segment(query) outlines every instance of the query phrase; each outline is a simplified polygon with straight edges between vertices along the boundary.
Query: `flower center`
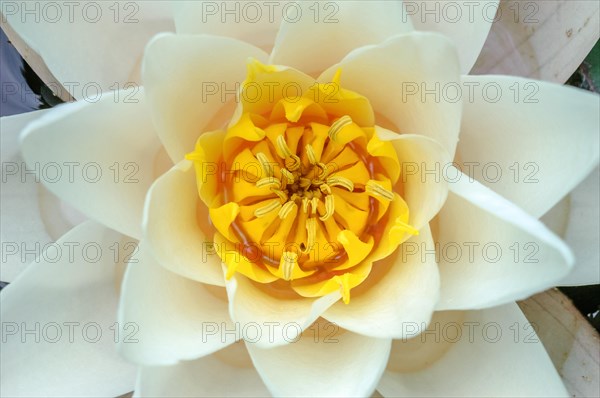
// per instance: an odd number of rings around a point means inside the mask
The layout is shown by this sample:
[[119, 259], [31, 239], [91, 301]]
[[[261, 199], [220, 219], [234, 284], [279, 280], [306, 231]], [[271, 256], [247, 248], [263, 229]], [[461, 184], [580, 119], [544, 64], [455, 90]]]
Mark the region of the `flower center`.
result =
[[[315, 95], [324, 92], [326, 84], [307, 86], [301, 99], [292, 99], [281, 96], [259, 104], [242, 102], [238, 119], [232, 122], [227, 130], [201, 134], [194, 153], [187, 156], [195, 162], [200, 196], [209, 208], [211, 221], [216, 230], [214, 241], [216, 250], [227, 268], [227, 278], [240, 273], [259, 283], [283, 282], [300, 295], [309, 297], [322, 296], [339, 288], [345, 302], [349, 302], [351, 289], [365, 280], [375, 262], [390, 254], [407, 235], [418, 233], [408, 224], [408, 208], [400, 196], [393, 191], [399, 176], [399, 163], [392, 143], [378, 139], [369, 103], [357, 94], [339, 88], [339, 73], [333, 83], [338, 89], [336, 95], [327, 102]], [[291, 71], [253, 64], [242, 90], [265, 75], [275, 81]], [[294, 82], [301, 81], [306, 77], [300, 76]]]

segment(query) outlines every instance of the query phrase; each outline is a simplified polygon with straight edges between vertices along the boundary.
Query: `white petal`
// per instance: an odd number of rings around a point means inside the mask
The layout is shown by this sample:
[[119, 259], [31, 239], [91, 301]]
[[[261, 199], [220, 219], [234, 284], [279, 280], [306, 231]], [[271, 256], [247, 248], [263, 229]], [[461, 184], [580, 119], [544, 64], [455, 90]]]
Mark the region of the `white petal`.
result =
[[233, 329], [227, 310], [227, 304], [223, 288], [213, 287], [187, 279], [165, 269], [159, 265], [145, 246], [145, 242], [141, 242], [139, 249], [131, 258], [123, 283], [118, 315], [121, 323], [133, 323], [140, 329], [133, 344], [121, 340], [118, 346], [119, 350], [127, 359], [142, 365], [171, 365], [180, 360], [189, 360], [210, 354], [234, 342], [230, 335], [224, 336], [220, 333], [212, 333], [216, 330]]
[[57, 107], [40, 119], [27, 126], [22, 137], [22, 152], [29, 168], [38, 170], [41, 181], [52, 192], [91, 218], [121, 232], [139, 239], [141, 235], [141, 222], [146, 192], [156, 177], [155, 167], [157, 155], [161, 147], [150, 121], [142, 90], [119, 91], [120, 104], [112, 95], [106, 95], [97, 103], [80, 102]]
[[243, 343], [239, 342], [208, 356], [191, 361], [183, 361], [173, 366], [142, 367], [139, 373], [134, 396], [145, 397], [262, 397], [269, 396], [268, 391], [254, 367]]
[[527, 77], [564, 84], [581, 64], [597, 42], [599, 36], [600, 12], [596, 3], [585, 0], [561, 0], [555, 1], [533, 0], [525, 2], [501, 1], [496, 17], [477, 61], [470, 73], [475, 75], [498, 74]]
[[265, 51], [270, 52], [272, 48], [283, 16], [287, 1], [281, 2], [234, 2], [196, 1], [177, 1], [172, 3], [177, 34], [204, 34], [229, 37], [248, 42]]
[[[534, 325], [530, 324], [516, 304], [511, 304], [485, 310], [443, 314], [443, 319], [433, 319], [428, 332], [407, 341], [398, 340], [394, 341], [390, 362], [377, 389], [385, 397], [416, 397], [427, 396], [464, 397], [469, 396], [482, 397], [549, 396], [568, 396], [560, 378], [549, 357], [534, 331]], [[416, 366], [415, 362], [421, 364], [421, 369]], [[429, 357], [425, 362], [423, 357]]]
[[[268, 55], [261, 50], [246, 43], [225, 37], [163, 34], [155, 37], [149, 44], [144, 55], [143, 78], [147, 96], [152, 109], [153, 120], [159, 135], [171, 159], [176, 163], [183, 159], [184, 155], [193, 151], [198, 137], [202, 132], [223, 128], [233, 111], [237, 89], [246, 76], [246, 63], [249, 56], [265, 62]], [[227, 111], [226, 104], [232, 105], [229, 115]]]
[[376, 124], [404, 134], [418, 134], [427, 136], [440, 142], [453, 158], [458, 138], [462, 106], [460, 97], [455, 100], [450, 94], [444, 95], [443, 87], [458, 88], [460, 76], [457, 56], [453, 45], [446, 37], [433, 33], [415, 32], [396, 36], [378, 45], [365, 47], [354, 51], [347, 56], [337, 65], [329, 69], [319, 77], [319, 81], [330, 81], [336, 71], [341, 68], [341, 84], [344, 88], [355, 91], [368, 99], [376, 113]]
[[[139, 67], [144, 48], [149, 39], [159, 32], [175, 30], [167, 1], [133, 1], [105, 2], [85, 1], [76, 3], [62, 2], [34, 2], [28, 3], [16, 2], [4, 4], [2, 8], [3, 14], [9, 24], [31, 49], [41, 57], [57, 80], [77, 99], [96, 96], [98, 91], [112, 92], [125, 88], [128, 83], [139, 85]], [[51, 87], [56, 90], [63, 90], [63, 87]]]
[[1, 291], [2, 342], [1, 357], [2, 377], [1, 396], [116, 396], [131, 391], [135, 378], [135, 368], [121, 360], [115, 350], [115, 339], [120, 339], [126, 325], [116, 323], [117, 290], [116, 282], [115, 253], [130, 244], [132, 240], [93, 222], [89, 221], [75, 228], [50, 247], [12, 283]]
[[275, 396], [331, 396], [340, 397], [368, 396], [372, 394], [386, 366], [391, 346], [391, 340], [371, 338], [340, 329], [337, 325], [321, 320], [304, 333], [300, 339], [292, 344], [269, 349], [262, 349], [252, 344], [246, 344], [251, 357], [258, 371], [269, 390]]
[[219, 286], [225, 286], [222, 270], [221, 260], [211, 247], [212, 243], [212, 237], [207, 237], [200, 227], [198, 222], [204, 222], [208, 224], [208, 210], [204, 211], [206, 217], [203, 221], [199, 219], [198, 209], [206, 206], [200, 202], [196, 185], [196, 179], [192, 163], [184, 159], [163, 176], [158, 178], [148, 193], [145, 210], [144, 225], [144, 239], [157, 262], [169, 270], [187, 278], [201, 282]]
[[398, 134], [376, 126], [378, 135], [382, 141], [389, 141], [394, 145], [400, 164], [400, 178], [397, 185], [410, 210], [409, 223], [416, 228], [419, 229], [428, 223], [441, 209], [447, 197], [448, 191], [448, 184], [446, 179], [441, 177], [443, 168], [451, 164], [450, 154], [435, 140], [423, 136], [410, 134]]
[[[435, 251], [439, 263], [441, 282], [441, 297], [437, 309], [477, 309], [499, 305], [524, 298], [553, 286], [571, 270], [574, 260], [572, 254], [566, 245], [541, 223], [507, 200], [465, 175], [458, 173], [457, 181], [450, 183], [450, 194], [438, 217], [438, 231]], [[421, 255], [433, 255], [423, 248]]]
[[[407, 332], [405, 325], [409, 323], [421, 324], [429, 322], [439, 296], [439, 274], [437, 264], [432, 256], [423, 260], [413, 254], [418, 252], [421, 245], [433, 245], [430, 229], [426, 226], [420, 230], [420, 234], [401, 245], [387, 273], [381, 277], [376, 286], [359, 295], [354, 295], [348, 305], [338, 302], [326, 311], [323, 317], [345, 329], [367, 336], [385, 338], [403, 338]], [[379, 263], [375, 267], [384, 265]]]
[[290, 298], [286, 297], [282, 298], [263, 290], [244, 276], [235, 275], [226, 284], [227, 292], [229, 299], [229, 308], [231, 316], [234, 321], [241, 338], [264, 348], [288, 344], [298, 337], [299, 332], [303, 331], [319, 318], [326, 309], [341, 298], [340, 292], [335, 292], [317, 299], [298, 297]]
[[494, 21], [499, 0], [487, 0], [476, 2], [465, 0], [456, 1], [430, 1], [426, 2], [404, 1], [407, 14], [411, 16], [415, 30], [439, 32], [451, 38], [456, 44], [459, 56], [462, 73], [469, 73], [478, 57]]
[[598, 226], [598, 221], [600, 217], [599, 205], [600, 201], [599, 190], [600, 173], [598, 167], [570, 194], [570, 211], [564, 239], [575, 254], [575, 265], [572, 272], [557, 284], [563, 286], [600, 284], [600, 232]]
[[406, 15], [401, 1], [370, 1], [367, 6], [363, 1], [356, 2], [300, 2], [286, 7], [287, 14], [284, 16], [270, 60], [271, 63], [291, 66], [313, 76], [320, 74], [323, 70], [340, 61], [347, 54], [357, 48], [367, 45], [380, 43], [394, 35], [413, 31], [410, 18]]
[[600, 146], [599, 140], [600, 122], [600, 97], [596, 94], [570, 87], [506, 76], [465, 76], [462, 85], [473, 85], [473, 101], [465, 101], [465, 110], [462, 123], [458, 159], [464, 163], [473, 162], [462, 167], [463, 171], [521, 207], [534, 216], [540, 217], [577, 185], [598, 165]]
[[[39, 205], [38, 186], [34, 175], [23, 174], [27, 168], [19, 150], [18, 139], [20, 132], [26, 124], [44, 115], [47, 111], [43, 110], [13, 116], [0, 118], [0, 129], [2, 169], [2, 184], [0, 205], [2, 217], [0, 221], [0, 237], [3, 251], [0, 272], [0, 281], [11, 282], [36, 258], [35, 251], [39, 255], [43, 246], [51, 242], [51, 238], [46, 230]], [[37, 245], [40, 250], [34, 250], [34, 254], [28, 255], [22, 249], [23, 245], [27, 249], [35, 249]]]

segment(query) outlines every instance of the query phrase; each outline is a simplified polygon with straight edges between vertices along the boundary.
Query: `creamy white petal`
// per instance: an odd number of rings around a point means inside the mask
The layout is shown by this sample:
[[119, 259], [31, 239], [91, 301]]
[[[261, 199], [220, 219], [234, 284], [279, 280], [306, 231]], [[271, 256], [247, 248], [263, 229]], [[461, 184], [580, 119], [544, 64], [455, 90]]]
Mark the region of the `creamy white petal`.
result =
[[524, 298], [553, 286], [570, 272], [574, 261], [572, 253], [566, 245], [540, 222], [513, 204], [466, 175], [458, 173], [457, 181], [449, 184], [450, 192], [448, 198], [438, 217], [438, 230], [435, 249], [439, 264], [441, 281], [441, 295], [437, 309], [479, 309], [503, 304]]
[[[367, 336], [383, 338], [404, 338], [407, 332], [406, 326], [408, 323], [425, 324], [429, 322], [439, 296], [439, 288], [440, 284], [438, 267], [432, 255], [423, 259], [419, 253], [421, 245], [433, 246], [433, 242], [429, 226], [421, 229], [419, 234], [401, 245], [389, 270], [381, 278], [374, 287], [361, 294], [353, 296], [349, 304], [338, 302], [326, 311], [323, 316], [329, 321], [334, 323], [345, 329]], [[375, 267], [384, 265], [376, 263]]]
[[459, 56], [462, 73], [468, 73], [475, 63], [485, 42], [496, 16], [499, 0], [487, 0], [475, 2], [467, 0], [449, 1], [437, 1], [426, 1], [428, 2], [405, 1], [406, 12], [411, 17], [415, 30], [439, 32], [451, 38], [456, 44]]
[[368, 396], [372, 394], [386, 366], [391, 346], [391, 340], [367, 337], [344, 330], [335, 324], [320, 320], [304, 333], [298, 341], [281, 347], [263, 349], [251, 344], [246, 344], [255, 366], [269, 390], [275, 396], [317, 396], [321, 397], [330, 396], [341, 397]]
[[319, 298], [289, 297], [277, 297], [275, 292], [267, 292], [244, 276], [234, 275], [226, 284], [227, 293], [229, 298], [229, 309], [231, 317], [234, 321], [241, 338], [259, 347], [268, 348], [291, 343], [303, 331], [319, 318], [326, 309], [342, 297], [338, 291]]
[[554, 396], [568, 397], [567, 393], [558, 374], [534, 330], [535, 325], [529, 323], [516, 304], [512, 303], [499, 307], [476, 311], [445, 313], [439, 317], [435, 317], [426, 333], [406, 341], [398, 340], [394, 341], [389, 364], [377, 389], [384, 397], [429, 397], [433, 396], [460, 397], [472, 396], [477, 397]]
[[21, 146], [28, 168], [39, 170], [40, 180], [50, 191], [91, 218], [123, 233], [137, 238], [141, 237], [141, 222], [146, 192], [156, 177], [155, 160], [161, 146], [150, 121], [142, 90], [119, 91], [119, 102], [111, 95], [106, 95], [96, 103], [79, 102], [57, 107], [29, 125], [23, 133]]
[[[462, 170], [482, 183], [518, 205], [535, 217], [540, 217], [583, 180], [598, 164], [600, 145], [599, 139], [600, 123], [600, 96], [583, 90], [539, 81], [507, 76], [464, 76], [463, 87], [472, 86], [472, 96], [466, 101], [461, 130], [458, 159], [463, 163]], [[464, 95], [470, 95], [466, 89]]]
[[132, 390], [135, 379], [135, 368], [121, 359], [115, 349], [115, 340], [122, 339], [129, 326], [116, 323], [117, 292], [115, 256], [120, 249], [122, 253], [135, 241], [89, 220], [73, 229], [45, 251], [12, 283], [1, 291], [2, 340], [1, 359], [2, 377], [1, 396], [76, 396], [117, 396]]
[[119, 341], [118, 348], [121, 354], [129, 360], [142, 365], [172, 365], [181, 360], [189, 360], [208, 355], [225, 347], [235, 341], [231, 335], [221, 335], [213, 330], [234, 329], [227, 312], [227, 305], [224, 289], [207, 285], [185, 278], [165, 269], [157, 263], [142, 241], [138, 250], [131, 258], [124, 278], [118, 316], [120, 324], [133, 323], [139, 331], [136, 335], [136, 342]]
[[[40, 252], [43, 246], [53, 241], [46, 230], [38, 202], [39, 198], [38, 184], [34, 175], [26, 173], [27, 168], [20, 152], [18, 139], [20, 131], [30, 122], [43, 116], [47, 111], [43, 110], [13, 116], [0, 118], [0, 145], [2, 164], [2, 184], [0, 206], [2, 217], [0, 221], [0, 237], [2, 248], [2, 258], [0, 270], [0, 281], [7, 282], [12, 282], [20, 273], [24, 271]], [[33, 250], [30, 255], [22, 248]], [[34, 249], [39, 245], [39, 251]]]
[[[252, 45], [231, 38], [201, 35], [183, 35], [163, 34], [157, 36], [149, 43], [144, 56], [143, 79], [146, 92], [152, 111], [152, 117], [160, 138], [172, 160], [176, 163], [183, 159], [184, 155], [193, 151], [198, 137], [202, 132], [223, 128], [231, 117], [237, 97], [237, 89], [246, 76], [246, 62], [250, 56], [266, 63], [267, 54]], [[226, 104], [230, 105], [231, 109], [227, 108]]]
[[[39, 54], [54, 76], [70, 93], [74, 98], [95, 97], [99, 91], [113, 92], [117, 90], [127, 88], [128, 84], [139, 86], [139, 67], [145, 45], [152, 36], [163, 31], [174, 31], [174, 26], [168, 1], [116, 1], [110, 2], [84, 1], [75, 3], [67, 2], [12, 2], [3, 4], [2, 13], [8, 23], [33, 51]], [[63, 87], [51, 87], [56, 90], [63, 90]]]
[[575, 265], [572, 272], [556, 284], [564, 286], [600, 284], [600, 232], [598, 227], [600, 198], [599, 190], [600, 172], [597, 167], [581, 184], [574, 189], [569, 197], [569, 214], [564, 239], [575, 254]]
[[394, 35], [413, 31], [410, 19], [404, 12], [402, 1], [385, 1], [377, 0], [366, 3], [361, 1], [333, 2], [328, 1], [316, 2], [296, 2], [285, 6], [286, 10], [270, 60], [271, 63], [291, 66], [311, 75], [316, 76], [332, 65], [341, 61], [343, 57], [354, 49], [367, 45], [380, 43]]
[[409, 224], [419, 229], [428, 223], [441, 209], [448, 195], [448, 182], [443, 176], [443, 171], [451, 166], [451, 158], [447, 151], [436, 141], [427, 137], [411, 134], [398, 134], [376, 126], [377, 133], [382, 141], [390, 141], [395, 148], [400, 164], [400, 178], [396, 185], [396, 191], [401, 193], [410, 210]]
[[559, 0], [555, 1], [534, 0], [523, 2], [500, 1], [496, 17], [482, 50], [471, 72], [476, 75], [497, 74], [526, 77], [564, 84], [581, 64], [597, 42], [599, 37], [600, 11], [597, 3], [586, 0]]
[[144, 239], [157, 262], [169, 270], [187, 278], [200, 282], [221, 286], [225, 286], [220, 259], [212, 247], [212, 237], [208, 237], [199, 224], [203, 222], [208, 225], [208, 209], [204, 211], [205, 219], [200, 219], [199, 209], [206, 206], [200, 202], [196, 185], [196, 178], [192, 162], [183, 160], [162, 176], [152, 185], [147, 197], [143, 226], [144, 232]]
[[211, 355], [191, 361], [183, 361], [171, 366], [142, 367], [139, 372], [135, 390], [136, 397], [257, 397], [269, 396], [269, 393], [253, 365], [245, 347], [241, 341]]
[[453, 158], [458, 138], [462, 107], [460, 92], [459, 64], [454, 45], [444, 36], [434, 33], [415, 32], [393, 37], [378, 45], [365, 47], [351, 52], [338, 64], [325, 71], [319, 78], [320, 81], [330, 81], [337, 70], [341, 67], [341, 84], [344, 88], [355, 91], [368, 99], [376, 113], [376, 123], [381, 126], [403, 134], [418, 134], [427, 136], [440, 142]]
[[229, 37], [248, 42], [265, 51], [270, 52], [272, 48], [286, 8], [289, 1], [277, 2], [246, 2], [242, 1], [232, 2], [198, 1], [177, 1], [172, 3], [175, 25], [177, 34], [204, 34]]

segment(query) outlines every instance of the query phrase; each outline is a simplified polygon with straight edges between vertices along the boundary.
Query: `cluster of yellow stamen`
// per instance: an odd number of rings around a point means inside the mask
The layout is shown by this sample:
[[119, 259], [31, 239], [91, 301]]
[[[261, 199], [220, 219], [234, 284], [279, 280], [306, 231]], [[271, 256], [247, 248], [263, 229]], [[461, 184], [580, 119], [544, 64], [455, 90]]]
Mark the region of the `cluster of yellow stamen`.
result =
[[[242, 104], [241, 117], [225, 131], [204, 134], [199, 137], [196, 151], [188, 156], [196, 165], [199, 195], [209, 208], [211, 220], [216, 230], [215, 241], [216, 250], [227, 267], [228, 279], [238, 272], [261, 284], [285, 283], [298, 294], [309, 297], [322, 296], [339, 289], [346, 304], [350, 298], [350, 290], [366, 279], [374, 262], [388, 255], [406, 236], [419, 233], [408, 224], [408, 209], [405, 202], [391, 189], [398, 180], [398, 171], [389, 172], [388, 167], [398, 168], [399, 163], [392, 145], [378, 139], [369, 103], [354, 93], [340, 89], [334, 105], [305, 96], [296, 103], [280, 97], [271, 105]], [[260, 73], [278, 78], [276, 67], [253, 64], [248, 77], [260, 81]], [[209, 160], [226, 166], [226, 172], [208, 174], [203, 164]], [[222, 154], [213, 154], [208, 148], [222, 148]], [[348, 113], [338, 113], [348, 103]], [[339, 85], [339, 73], [334, 80]]]

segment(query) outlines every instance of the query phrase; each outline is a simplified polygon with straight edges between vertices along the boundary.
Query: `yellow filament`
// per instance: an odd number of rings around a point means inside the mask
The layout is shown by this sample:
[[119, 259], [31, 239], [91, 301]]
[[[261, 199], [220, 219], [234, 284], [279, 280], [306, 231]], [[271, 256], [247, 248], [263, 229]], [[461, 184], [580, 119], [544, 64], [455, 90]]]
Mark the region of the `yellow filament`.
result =
[[263, 170], [263, 171], [267, 177], [272, 177], [274, 174], [273, 168], [266, 155], [261, 152], [260, 152], [256, 154], [257, 161], [258, 160], [259, 161]]
[[283, 136], [279, 135], [276, 141], [277, 145], [278, 153], [284, 159], [293, 155], [286, 142]]
[[282, 274], [284, 280], [288, 281], [292, 279], [293, 270], [297, 264], [298, 254], [293, 252], [285, 251], [282, 256], [280, 265]]
[[291, 201], [288, 201], [283, 205], [279, 211], [278, 215], [280, 219], [284, 219], [292, 212], [295, 207], [297, 207], [295, 203]]
[[327, 185], [332, 186], [337, 186], [342, 187], [346, 189], [351, 192], [354, 190], [354, 186], [353, 182], [349, 179], [344, 177], [339, 176], [335, 176], [333, 177], [329, 177], [326, 181]]
[[311, 165], [315, 165], [317, 162], [316, 154], [315, 153], [313, 147], [309, 144], [310, 145], [306, 145], [305, 150], [308, 158]]
[[394, 193], [386, 189], [373, 180], [369, 180], [366, 185], [366, 192], [371, 195], [378, 196], [391, 202], [394, 198]]
[[307, 244], [306, 251], [310, 251], [313, 247], [315, 243], [316, 239], [316, 226], [317, 228], [316, 219], [314, 218], [310, 218], [306, 220], [307, 240]]
[[286, 169], [282, 169], [281, 172], [283, 176], [287, 179], [287, 184], [293, 184], [295, 181], [295, 179], [293, 175], [290, 171]]
[[337, 136], [342, 129], [346, 126], [352, 123], [352, 119], [347, 115], [345, 115], [340, 118], [333, 123], [330, 127], [328, 133], [329, 138], [333, 141], [336, 142]]
[[321, 221], [325, 221], [331, 217], [334, 213], [334, 207], [335, 205], [334, 200], [334, 196], [332, 195], [327, 195], [325, 198], [325, 214], [319, 218]]
[[269, 204], [259, 208], [254, 211], [254, 215], [258, 218], [265, 216], [265, 215], [281, 206], [280, 201], [278, 200], [273, 200], [273, 201], [269, 203]]
[[256, 182], [256, 186], [260, 188], [261, 187], [269, 186], [270, 185], [275, 186], [279, 188], [280, 186], [280, 181], [274, 177], [265, 177], [267, 178], [263, 178]]
[[311, 202], [311, 215], [315, 215], [317, 212], [317, 208], [319, 199], [317, 197], [313, 197], [310, 202]]

